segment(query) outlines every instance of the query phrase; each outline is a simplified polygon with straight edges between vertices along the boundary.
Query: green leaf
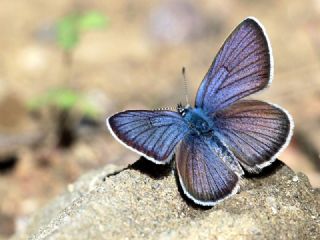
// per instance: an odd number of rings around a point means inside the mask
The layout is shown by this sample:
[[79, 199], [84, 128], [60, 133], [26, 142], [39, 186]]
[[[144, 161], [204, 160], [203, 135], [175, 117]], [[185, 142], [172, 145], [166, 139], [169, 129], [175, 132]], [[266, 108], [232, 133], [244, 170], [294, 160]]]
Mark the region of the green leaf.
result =
[[78, 24], [79, 30], [86, 30], [104, 28], [107, 24], [107, 17], [100, 13], [95, 11], [90, 11], [92, 12], [88, 12], [78, 18]]
[[72, 90], [68, 89], [53, 89], [55, 90], [50, 90], [42, 96], [35, 98], [30, 101], [28, 105], [31, 109], [35, 110], [48, 105], [53, 105], [59, 108], [64, 109], [70, 109], [74, 107], [78, 101], [79, 97], [80, 99], [80, 94], [79, 94]]
[[60, 88], [58, 89], [54, 89], [50, 90], [43, 95], [35, 98], [28, 102], [28, 107], [32, 110], [37, 110], [43, 107], [54, 106], [62, 110], [77, 110], [80, 114], [85, 115], [91, 117], [96, 117], [99, 113], [99, 112], [95, 105], [88, 99], [83, 95], [71, 89], [65, 88]]
[[69, 89], [60, 89], [56, 91], [52, 95], [50, 103], [51, 102], [58, 107], [67, 110], [73, 108], [76, 104], [77, 103], [80, 96], [79, 94]]
[[68, 51], [73, 49], [78, 44], [80, 37], [80, 31], [83, 31], [93, 29], [97, 29], [105, 27], [107, 23], [107, 18], [102, 14], [95, 11], [91, 11], [83, 14], [77, 14], [73, 13], [64, 17], [58, 22], [57, 27], [57, 40], [59, 45], [63, 50]]
[[79, 40], [78, 22], [79, 16], [75, 14], [71, 15], [69, 15], [65, 17], [60, 21], [58, 22], [57, 29], [57, 33], [58, 43], [62, 49], [66, 50], [70, 50], [74, 48], [78, 42]]

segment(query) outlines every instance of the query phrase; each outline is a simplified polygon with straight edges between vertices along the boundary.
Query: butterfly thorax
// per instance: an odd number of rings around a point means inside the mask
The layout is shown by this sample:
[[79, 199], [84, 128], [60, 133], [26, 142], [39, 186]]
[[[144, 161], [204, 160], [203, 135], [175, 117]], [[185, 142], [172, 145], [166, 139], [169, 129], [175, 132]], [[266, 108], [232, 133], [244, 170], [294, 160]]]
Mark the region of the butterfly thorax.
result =
[[212, 132], [213, 130], [213, 122], [205, 113], [202, 109], [198, 108], [193, 108], [189, 106], [188, 106], [179, 109], [181, 110], [179, 112], [183, 118], [188, 124], [191, 130], [196, 133], [201, 134], [207, 134]]

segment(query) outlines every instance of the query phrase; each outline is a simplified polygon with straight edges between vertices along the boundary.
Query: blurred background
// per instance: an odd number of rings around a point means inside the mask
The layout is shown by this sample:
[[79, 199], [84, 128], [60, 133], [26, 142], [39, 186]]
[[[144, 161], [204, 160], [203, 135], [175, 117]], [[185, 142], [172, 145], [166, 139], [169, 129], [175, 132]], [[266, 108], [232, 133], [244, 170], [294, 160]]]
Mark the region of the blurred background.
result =
[[233, 29], [247, 16], [255, 16], [265, 25], [272, 44], [275, 61], [275, 78], [270, 88], [254, 97], [278, 104], [287, 109], [294, 117], [296, 128], [291, 144], [279, 158], [295, 171], [306, 173], [314, 187], [320, 187], [320, 16], [320, 0], [296, 1], [285, 0], [251, 1], [247, 0], [233, 1], [204, 0], [196, 1], [169, 0], [165, 1], [130, 0], [118, 1], [79, 1], [2, 0], [0, 11], [0, 221], [0, 238], [6, 238], [15, 232], [23, 229], [32, 213], [63, 191], [82, 174], [110, 163], [124, 166], [137, 160], [138, 156], [124, 148], [111, 137], [105, 126], [105, 117], [124, 109], [152, 109], [162, 107], [175, 107], [177, 103], [184, 100], [183, 84], [181, 70], [184, 65], [187, 70], [189, 97], [193, 100], [198, 86], [222, 43]]

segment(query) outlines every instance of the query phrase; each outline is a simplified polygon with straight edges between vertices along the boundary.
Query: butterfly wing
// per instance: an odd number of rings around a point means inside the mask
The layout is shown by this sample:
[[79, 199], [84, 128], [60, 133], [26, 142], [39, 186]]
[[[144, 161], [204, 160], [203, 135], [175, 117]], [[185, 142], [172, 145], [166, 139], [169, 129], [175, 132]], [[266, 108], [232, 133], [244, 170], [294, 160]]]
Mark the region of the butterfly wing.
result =
[[247, 18], [232, 32], [221, 48], [204, 78], [198, 90], [195, 103], [195, 106], [201, 108], [210, 113], [223, 109], [240, 99], [258, 91], [266, 87], [272, 80], [273, 63], [270, 44], [264, 30], [263, 26], [254, 18]]
[[264, 167], [272, 163], [289, 142], [291, 138], [293, 127], [293, 122], [290, 115], [284, 110], [277, 106], [257, 100], [243, 100], [236, 103], [224, 110], [220, 111], [215, 114], [215, 122], [216, 132], [219, 133], [221, 139], [229, 147], [240, 163], [246, 170], [253, 172], [258, 172]]
[[135, 110], [131, 111], [126, 111], [118, 113], [107, 119], [107, 125], [113, 136], [127, 147], [154, 162], [158, 164], [163, 164], [170, 161], [176, 145], [188, 131], [188, 127], [182, 118], [178, 113], [170, 111], [144, 111]]
[[239, 176], [230, 169], [224, 162], [221, 156], [210, 149], [210, 144], [199, 135], [187, 134], [185, 138], [180, 142], [176, 155], [176, 165], [180, 183], [185, 194], [196, 203], [202, 205], [211, 206], [228, 197], [236, 193], [239, 188]]

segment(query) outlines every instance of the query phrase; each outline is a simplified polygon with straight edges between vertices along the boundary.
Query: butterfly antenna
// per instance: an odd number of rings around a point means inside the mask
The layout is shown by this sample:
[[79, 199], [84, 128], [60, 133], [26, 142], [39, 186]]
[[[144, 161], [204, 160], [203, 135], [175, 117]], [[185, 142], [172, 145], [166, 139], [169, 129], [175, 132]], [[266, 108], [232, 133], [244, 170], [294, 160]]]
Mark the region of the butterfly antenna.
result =
[[185, 67], [182, 68], [182, 72], [184, 83], [184, 92], [186, 100], [186, 105], [189, 105], [188, 92], [187, 84], [186, 73]]

